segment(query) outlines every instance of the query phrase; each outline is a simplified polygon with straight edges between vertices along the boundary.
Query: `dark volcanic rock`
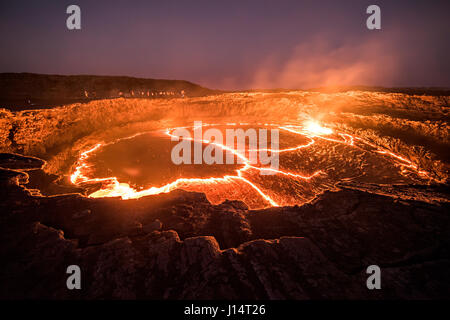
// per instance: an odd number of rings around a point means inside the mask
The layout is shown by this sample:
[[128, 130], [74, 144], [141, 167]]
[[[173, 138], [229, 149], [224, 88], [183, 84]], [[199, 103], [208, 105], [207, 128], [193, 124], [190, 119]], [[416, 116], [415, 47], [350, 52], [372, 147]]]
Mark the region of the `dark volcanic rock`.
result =
[[[30, 298], [85, 299], [109, 298], [124, 299], [146, 298], [151, 299], [233, 299], [237, 298], [260, 299], [411, 299], [449, 298], [450, 234], [449, 203], [441, 196], [432, 197], [433, 201], [426, 202], [410, 197], [413, 187], [390, 187], [391, 197], [385, 189], [384, 195], [342, 187], [340, 191], [326, 192], [311, 203], [300, 206], [251, 211], [240, 201], [226, 201], [219, 205], [211, 205], [203, 194], [179, 191], [127, 201], [116, 198], [92, 199], [76, 194], [49, 197], [35, 196], [19, 184], [27, 180], [26, 173], [14, 170], [0, 169], [0, 180], [2, 187], [0, 210], [0, 257], [2, 264], [0, 275], [0, 297], [4, 299]], [[382, 290], [366, 289], [366, 268], [372, 264], [380, 265], [382, 272]], [[82, 272], [82, 290], [68, 290], [66, 267], [79, 264]], [[443, 191], [429, 189], [429, 195]]]
[[16, 154], [6, 153], [0, 153], [0, 167], [7, 169], [22, 169], [26, 170], [33, 169], [40, 169], [46, 162], [42, 160], [37, 158], [32, 157], [28, 157]]

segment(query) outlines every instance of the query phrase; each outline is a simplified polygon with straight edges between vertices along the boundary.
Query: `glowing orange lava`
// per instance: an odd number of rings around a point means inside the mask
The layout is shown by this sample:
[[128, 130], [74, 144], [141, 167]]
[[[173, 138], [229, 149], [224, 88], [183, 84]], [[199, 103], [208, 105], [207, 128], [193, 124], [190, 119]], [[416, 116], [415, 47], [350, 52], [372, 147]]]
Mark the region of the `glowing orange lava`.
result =
[[[160, 187], [152, 187], [142, 190], [136, 190], [126, 183], [120, 183], [116, 177], [100, 178], [89, 178], [89, 167], [87, 160], [90, 154], [106, 144], [100, 143], [81, 153], [74, 171], [70, 177], [70, 181], [74, 184], [102, 183], [102, 187], [88, 196], [94, 198], [103, 197], [120, 197], [123, 199], [135, 199], [145, 196], [166, 193], [176, 189], [182, 189], [194, 185], [201, 185], [219, 183], [229, 183], [239, 181], [243, 182], [256, 191], [263, 200], [270, 206], [280, 206], [276, 201], [253, 182], [243, 176], [243, 173], [249, 170], [268, 171], [274, 174], [286, 176], [307, 181], [315, 177], [322, 175], [326, 175], [325, 171], [319, 170], [310, 175], [304, 175], [294, 172], [279, 170], [251, 165], [249, 159], [243, 154], [222, 144], [205, 140], [197, 141], [207, 144], [212, 144], [232, 153], [237, 157], [242, 160], [243, 164], [241, 168], [237, 169], [235, 175], [228, 175], [221, 177], [197, 178], [181, 178]], [[399, 161], [398, 165], [406, 167], [420, 175], [425, 176], [431, 180], [426, 171], [420, 171], [417, 166], [409, 160], [386, 150], [381, 150], [372, 144], [350, 134], [335, 132], [330, 128], [324, 127], [313, 121], [309, 121], [300, 126], [296, 125], [288, 125], [282, 126], [270, 124], [257, 124], [259, 125], [272, 126], [282, 130], [307, 137], [310, 141], [305, 144], [279, 150], [274, 150], [268, 149], [265, 151], [283, 153], [311, 147], [319, 139], [355, 147], [355, 139], [374, 148], [377, 153], [389, 156]], [[165, 134], [172, 138], [171, 132], [176, 129], [166, 129]], [[196, 141], [193, 137], [188, 140]], [[238, 125], [229, 123], [226, 125]], [[204, 126], [212, 126], [205, 123]]]
[[304, 130], [313, 134], [318, 135], [328, 135], [333, 133], [333, 130], [329, 128], [322, 127], [320, 124], [315, 121], [306, 121], [305, 124]]

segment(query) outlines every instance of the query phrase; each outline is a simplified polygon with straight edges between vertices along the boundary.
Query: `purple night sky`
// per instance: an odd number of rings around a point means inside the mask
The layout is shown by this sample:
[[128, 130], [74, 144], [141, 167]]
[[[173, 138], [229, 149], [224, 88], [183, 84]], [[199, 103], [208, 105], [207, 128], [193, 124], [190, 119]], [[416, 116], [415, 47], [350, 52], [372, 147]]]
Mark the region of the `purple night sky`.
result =
[[[53, 1], [0, 0], [0, 72], [27, 72], [55, 74], [125, 75], [138, 77], [188, 80], [210, 88], [225, 89], [273, 88], [308, 88], [327, 85], [434, 86], [450, 87], [450, 18], [450, 1], [229, 1], [210, 0], [156, 1]], [[81, 8], [83, 30], [69, 31], [66, 27], [66, 6], [77, 3]], [[366, 27], [366, 7], [375, 3], [381, 7], [381, 30], [370, 31]]]

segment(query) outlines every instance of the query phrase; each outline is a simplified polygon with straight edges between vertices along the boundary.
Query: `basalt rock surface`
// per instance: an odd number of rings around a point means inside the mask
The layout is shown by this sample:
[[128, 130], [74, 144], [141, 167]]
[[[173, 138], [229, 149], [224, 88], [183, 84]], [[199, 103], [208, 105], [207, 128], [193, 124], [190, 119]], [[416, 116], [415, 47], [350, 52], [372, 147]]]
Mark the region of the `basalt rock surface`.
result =
[[[0, 258], [2, 262], [0, 273], [0, 298], [92, 299], [99, 298], [130, 299], [235, 299], [419, 299], [450, 298], [450, 227], [448, 189], [446, 185], [416, 186], [390, 186], [368, 185], [358, 189], [351, 185], [340, 185], [337, 191], [327, 191], [313, 201], [302, 206], [249, 210], [243, 202], [227, 201], [219, 205], [211, 205], [203, 194], [177, 190], [170, 193], [130, 200], [114, 198], [92, 199], [76, 193], [47, 197], [22, 186], [29, 181], [29, 170], [40, 170], [42, 163], [35, 158], [4, 154], [1, 158], [0, 180]], [[373, 264], [380, 266], [382, 290], [368, 290], [366, 286], [366, 268]], [[82, 273], [82, 290], [67, 290], [68, 265], [79, 265]]]

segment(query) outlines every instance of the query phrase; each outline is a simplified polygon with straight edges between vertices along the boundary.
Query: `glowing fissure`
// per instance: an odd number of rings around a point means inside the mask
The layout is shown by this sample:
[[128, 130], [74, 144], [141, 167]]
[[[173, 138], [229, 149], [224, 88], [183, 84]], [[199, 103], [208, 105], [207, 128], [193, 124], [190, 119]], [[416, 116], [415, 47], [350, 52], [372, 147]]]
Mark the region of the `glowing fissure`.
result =
[[[242, 167], [236, 170], [236, 175], [226, 175], [222, 177], [196, 178], [180, 178], [161, 187], [152, 187], [142, 190], [136, 190], [126, 183], [120, 183], [116, 177], [98, 178], [91, 178], [86, 175], [90, 168], [87, 161], [91, 153], [95, 152], [101, 147], [108, 144], [100, 143], [81, 153], [74, 171], [70, 177], [70, 181], [74, 184], [83, 184], [102, 183], [102, 187], [88, 196], [94, 198], [103, 197], [120, 197], [123, 199], [134, 199], [150, 195], [165, 193], [187, 186], [195, 184], [199, 185], [203, 184], [230, 183], [233, 181], [241, 181], [249, 186], [256, 191], [267, 204], [271, 206], [280, 206], [276, 201], [253, 182], [241, 175], [251, 169], [261, 171], [269, 171], [276, 174], [287, 176], [304, 180], [306, 181], [321, 175], [327, 175], [322, 170], [318, 170], [312, 174], [308, 176], [292, 172], [251, 165], [249, 159], [237, 151], [223, 144], [212, 141], [204, 140], [195, 140], [191, 137], [185, 139], [206, 144], [211, 144], [231, 153], [243, 161]], [[411, 161], [405, 158], [386, 150], [381, 150], [376, 146], [359, 138], [346, 133], [335, 133], [335, 135], [341, 137], [342, 140], [333, 138], [328, 136], [334, 133], [332, 129], [323, 127], [316, 123], [309, 121], [302, 126], [290, 125], [281, 126], [270, 124], [257, 124], [276, 127], [281, 130], [304, 136], [310, 139], [308, 143], [294, 147], [279, 150], [263, 149], [256, 151], [281, 152], [279, 153], [293, 151], [310, 147], [316, 143], [317, 139], [321, 139], [354, 147], [358, 147], [353, 143], [357, 140], [375, 149], [376, 153], [387, 155], [399, 160], [401, 165], [415, 171], [420, 175], [432, 179], [425, 171], [418, 170], [418, 166]], [[165, 134], [170, 137], [175, 137], [170, 133], [177, 128], [165, 130]], [[119, 139], [111, 143], [111, 144], [123, 139], [128, 139], [144, 133], [140, 133], [133, 136]], [[234, 123], [228, 123], [227, 125], [237, 125]], [[202, 126], [211, 126], [211, 124], [205, 124]], [[192, 127], [182, 127], [185, 128], [194, 128]]]

